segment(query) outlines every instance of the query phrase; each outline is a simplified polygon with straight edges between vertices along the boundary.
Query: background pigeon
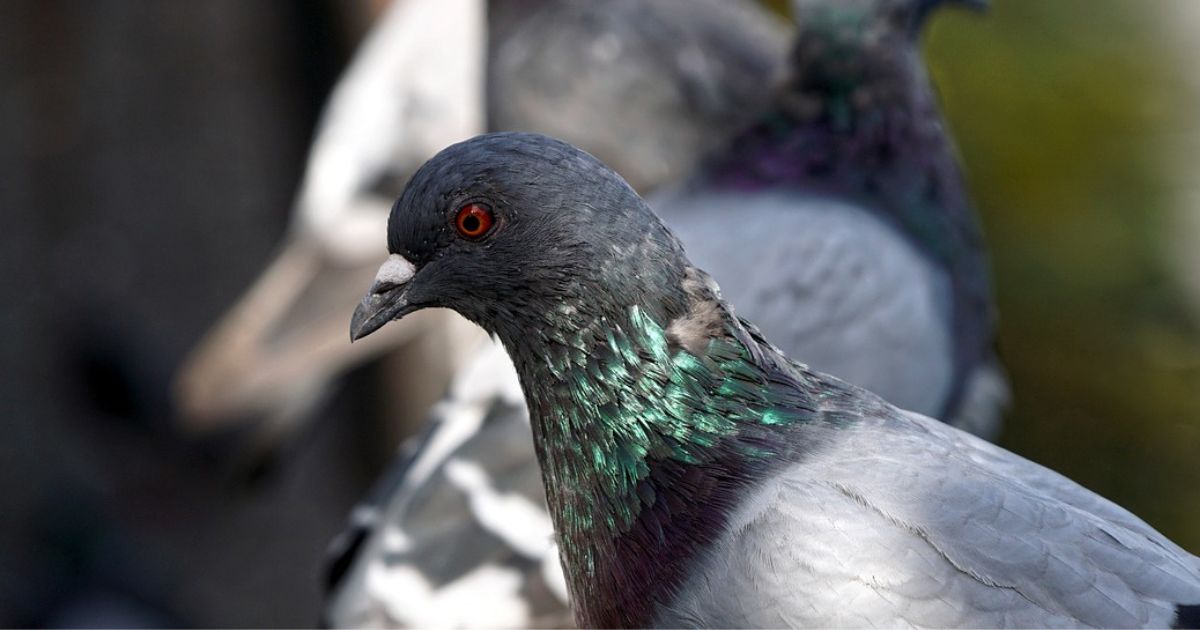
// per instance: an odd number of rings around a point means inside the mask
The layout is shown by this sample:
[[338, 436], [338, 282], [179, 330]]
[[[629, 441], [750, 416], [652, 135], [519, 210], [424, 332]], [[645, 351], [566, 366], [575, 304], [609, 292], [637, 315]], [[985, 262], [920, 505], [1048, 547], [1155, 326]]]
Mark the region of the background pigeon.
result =
[[534, 438], [575, 613], [581, 626], [755, 627], [812, 625], [1033, 626], [1163, 626], [1190, 622], [1200, 601], [1200, 561], [1124, 510], [1048, 469], [922, 415], [900, 410], [866, 391], [788, 360], [722, 300], [715, 283], [686, 259], [682, 246], [624, 181], [594, 158], [562, 142], [531, 134], [493, 134], [448, 147], [418, 171], [393, 210], [388, 229], [389, 257], [353, 317], [350, 336], [361, 339], [396, 318], [427, 307], [450, 307], [498, 337], [513, 357], [531, 413]]
[[183, 420], [198, 433], [213, 433], [253, 419], [254, 457], [271, 453], [326, 395], [333, 379], [352, 367], [399, 346], [407, 346], [411, 360], [422, 362], [423, 370], [402, 372], [391, 384], [396, 390], [397, 415], [421, 414], [436, 398], [471, 341], [471, 332], [452, 314], [436, 313], [387, 333], [380, 341], [352, 349], [334, 340], [343, 333], [344, 297], [358, 279], [369, 276], [382, 252], [376, 235], [383, 225], [390, 202], [408, 173], [440, 148], [486, 130], [484, 106], [486, 19], [483, 0], [397, 0], [381, 17], [332, 91], [313, 141], [287, 233], [279, 253], [254, 283], [205, 336], [178, 371], [175, 390]]
[[651, 201], [688, 247], [692, 258], [725, 285], [728, 297], [783, 348], [818, 370], [831, 373], [870, 390], [901, 407], [944, 420], [990, 439], [997, 434], [1008, 388], [993, 356], [994, 314], [984, 244], [956, 156], [919, 53], [918, 38], [926, 17], [939, 2], [904, 0], [796, 0], [793, 11], [800, 30], [791, 57], [789, 78], [767, 113], [713, 158], [684, 190]]
[[[993, 323], [985, 255], [955, 156], [917, 50], [918, 33], [931, 3], [873, 1], [863, 3], [798, 2], [794, 10], [799, 30], [789, 79], [759, 122], [740, 134], [682, 187], [655, 197], [653, 204], [689, 247], [693, 259], [724, 281], [729, 298], [790, 353], [924, 414], [946, 418], [987, 436], [994, 435], [1008, 390], [991, 357]], [[433, 414], [433, 432], [452, 436], [453, 449], [413, 446], [415, 459], [400, 458], [392, 498], [366, 506], [334, 546], [330, 617], [351, 626], [369, 619], [394, 619], [420, 625], [461, 615], [454, 588], [442, 606], [432, 603], [430, 582], [454, 585], [473, 578], [472, 570], [498, 563], [525, 574], [525, 581], [492, 582], [493, 590], [524, 601], [509, 605], [538, 617], [551, 605], [542, 596], [565, 593], [555, 573], [548, 518], [538, 527], [504, 511], [503, 505], [544, 506], [523, 408], [511, 402], [517, 378], [503, 353], [483, 350]], [[454, 471], [465, 464], [489, 470], [489, 485], [466, 484]], [[421, 525], [435, 515], [441, 527], [435, 534]], [[511, 602], [498, 593], [488, 599], [481, 584], [477, 598]], [[488, 541], [483, 547], [458, 545], [454, 540]], [[520, 439], [499, 439], [508, 430], [521, 432]], [[502, 466], [491, 461], [503, 449]]]

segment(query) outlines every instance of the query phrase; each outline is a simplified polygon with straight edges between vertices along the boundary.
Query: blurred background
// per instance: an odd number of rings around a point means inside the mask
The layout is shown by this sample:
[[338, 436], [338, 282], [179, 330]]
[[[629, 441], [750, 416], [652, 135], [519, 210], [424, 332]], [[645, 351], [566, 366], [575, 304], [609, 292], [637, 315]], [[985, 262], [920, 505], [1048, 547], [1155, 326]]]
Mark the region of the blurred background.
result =
[[[155, 3], [12, 0], [0, 4], [0, 429], [0, 625], [311, 626], [317, 621], [323, 550], [397, 445], [381, 442], [379, 365], [355, 369], [319, 407], [316, 420], [271, 459], [249, 463], [235, 451], [236, 434], [196, 438], [180, 431], [171, 391], [173, 376], [190, 349], [257, 276], [279, 248], [323, 99], [385, 1]], [[1073, 478], [1126, 507], [1194, 553], [1200, 553], [1200, 64], [1200, 4], [1191, 0], [997, 0], [987, 16], [947, 12], [935, 19], [924, 48], [957, 139], [990, 246], [1001, 318], [1000, 345], [1015, 395], [1000, 444]]]

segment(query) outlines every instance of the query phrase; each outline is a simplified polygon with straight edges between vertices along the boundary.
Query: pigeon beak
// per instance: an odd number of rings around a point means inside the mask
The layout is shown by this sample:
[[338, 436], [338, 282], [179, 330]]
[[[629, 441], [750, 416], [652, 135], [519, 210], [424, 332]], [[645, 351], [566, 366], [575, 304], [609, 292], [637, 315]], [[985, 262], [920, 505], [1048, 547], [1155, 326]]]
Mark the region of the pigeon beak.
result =
[[376, 331], [390, 321], [397, 319], [413, 310], [407, 299], [407, 290], [416, 270], [414, 265], [404, 257], [393, 253], [380, 268], [372, 285], [352, 316], [350, 330], [351, 342], [356, 341]]

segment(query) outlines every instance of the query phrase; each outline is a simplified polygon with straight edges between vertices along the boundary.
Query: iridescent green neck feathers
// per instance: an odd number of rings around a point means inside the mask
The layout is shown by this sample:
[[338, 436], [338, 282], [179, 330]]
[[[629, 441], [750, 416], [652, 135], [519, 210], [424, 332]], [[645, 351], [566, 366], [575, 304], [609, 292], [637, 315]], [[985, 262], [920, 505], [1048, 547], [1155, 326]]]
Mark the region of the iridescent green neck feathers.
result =
[[638, 602], [621, 600], [637, 592], [651, 605], [656, 592], [668, 589], [689, 561], [719, 529], [740, 495], [739, 490], [770, 470], [796, 447], [788, 443], [787, 428], [815, 418], [815, 404], [807, 398], [806, 373], [788, 369], [770, 347], [764, 348], [728, 310], [703, 272], [688, 268], [683, 285], [688, 307], [669, 321], [660, 321], [663, 311], [632, 303], [588, 311], [567, 307], [548, 313], [537, 339], [504, 340], [517, 365], [530, 408], [534, 437], [569, 583], [583, 622], [600, 625], [647, 622]]

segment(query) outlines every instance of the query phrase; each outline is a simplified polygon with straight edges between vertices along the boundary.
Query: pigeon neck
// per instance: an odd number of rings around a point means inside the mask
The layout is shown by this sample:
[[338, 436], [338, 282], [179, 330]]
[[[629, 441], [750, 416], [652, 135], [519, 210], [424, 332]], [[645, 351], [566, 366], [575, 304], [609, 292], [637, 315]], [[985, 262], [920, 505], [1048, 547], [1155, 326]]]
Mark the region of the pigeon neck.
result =
[[793, 387], [774, 397], [786, 379], [772, 373], [757, 345], [693, 269], [684, 283], [691, 304], [671, 321], [656, 320], [655, 310], [635, 305], [589, 318], [576, 317], [569, 327], [559, 321], [536, 338], [504, 339], [518, 369], [531, 413], [534, 438], [578, 623], [589, 627], [644, 626], [653, 622], [653, 613], [682, 582], [694, 558], [716, 539], [747, 488], [773, 468], [782, 449], [780, 428], [808, 421], [813, 407], [803, 390]]

